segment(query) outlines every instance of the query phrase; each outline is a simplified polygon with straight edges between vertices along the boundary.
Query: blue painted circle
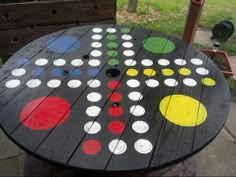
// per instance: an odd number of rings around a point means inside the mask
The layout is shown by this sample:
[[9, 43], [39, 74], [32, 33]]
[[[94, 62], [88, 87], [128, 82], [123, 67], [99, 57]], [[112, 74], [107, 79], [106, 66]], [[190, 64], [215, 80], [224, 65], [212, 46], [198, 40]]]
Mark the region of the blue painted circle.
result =
[[32, 74], [35, 76], [42, 76], [45, 72], [45, 70], [41, 68], [37, 68], [33, 70], [32, 69]]
[[53, 69], [51, 72], [52, 75], [55, 76], [63, 76], [64, 72], [64, 70], [60, 69]]
[[53, 52], [60, 53], [66, 53], [71, 52], [79, 48], [80, 48], [80, 41], [75, 38], [71, 36], [61, 36], [57, 38], [52, 38], [48, 40], [47, 45], [48, 50]]
[[71, 70], [69, 73], [70, 76], [80, 76], [82, 73], [83, 72], [79, 69], [73, 69], [75, 70]]
[[19, 58], [16, 62], [16, 64], [21, 65], [28, 64], [29, 60], [28, 58]]
[[96, 76], [99, 72], [99, 70], [97, 69], [89, 69], [88, 71], [88, 75], [91, 76]]

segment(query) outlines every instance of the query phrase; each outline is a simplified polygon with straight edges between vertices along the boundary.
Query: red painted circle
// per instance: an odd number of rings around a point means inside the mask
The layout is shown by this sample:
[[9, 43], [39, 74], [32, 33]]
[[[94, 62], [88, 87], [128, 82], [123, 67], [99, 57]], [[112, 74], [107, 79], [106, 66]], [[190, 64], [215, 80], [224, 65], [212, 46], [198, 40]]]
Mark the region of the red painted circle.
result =
[[118, 81], [114, 80], [113, 80], [109, 82], [108, 82], [107, 86], [109, 87], [107, 88], [113, 89], [117, 89], [121, 87], [121, 85]]
[[122, 99], [122, 95], [119, 93], [115, 92], [111, 94], [109, 94], [108, 98], [109, 96], [110, 101], [115, 102], [120, 102]]
[[24, 123], [22, 124], [28, 128], [35, 130], [46, 130], [52, 128], [61, 124], [65, 121], [66, 121], [70, 114], [70, 107], [69, 103], [65, 100], [61, 98], [53, 96], [48, 96], [50, 97], [41, 97], [30, 102], [23, 108], [20, 114], [20, 121]]
[[101, 149], [101, 145], [99, 141], [95, 140], [88, 140], [85, 142], [84, 143], [82, 147], [82, 149], [84, 153], [90, 155], [94, 155], [98, 153]]
[[111, 122], [108, 126], [109, 130], [114, 134], [120, 134], [124, 131], [125, 125], [124, 126], [123, 122], [119, 121], [115, 121]]
[[111, 107], [108, 109], [108, 113], [112, 116], [117, 117], [122, 115], [123, 113], [124, 112], [122, 107]]

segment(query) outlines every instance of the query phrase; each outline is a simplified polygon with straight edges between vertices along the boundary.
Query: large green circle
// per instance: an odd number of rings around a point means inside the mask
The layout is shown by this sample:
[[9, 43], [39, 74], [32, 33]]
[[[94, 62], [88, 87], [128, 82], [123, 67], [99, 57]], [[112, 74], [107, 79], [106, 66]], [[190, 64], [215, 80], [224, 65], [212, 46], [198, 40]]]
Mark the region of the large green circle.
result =
[[148, 51], [154, 53], [168, 53], [172, 52], [175, 48], [175, 44], [169, 40], [165, 38], [159, 37], [152, 37], [145, 39], [143, 42], [143, 47]]
[[110, 40], [116, 40], [117, 38], [117, 36], [112, 34], [108, 34], [110, 35], [107, 35], [107, 39]]
[[110, 49], [116, 49], [118, 46], [119, 45], [115, 42], [109, 42], [108, 44], [107, 42], [107, 47]]
[[110, 59], [108, 62], [108, 64], [112, 66], [116, 66], [119, 65], [119, 60], [115, 59]]
[[132, 30], [129, 28], [125, 28], [127, 27], [121, 29], [122, 34], [123, 33], [128, 33]]
[[118, 56], [118, 51], [114, 50], [109, 50], [108, 52], [107, 50], [107, 55], [111, 57], [114, 56]]

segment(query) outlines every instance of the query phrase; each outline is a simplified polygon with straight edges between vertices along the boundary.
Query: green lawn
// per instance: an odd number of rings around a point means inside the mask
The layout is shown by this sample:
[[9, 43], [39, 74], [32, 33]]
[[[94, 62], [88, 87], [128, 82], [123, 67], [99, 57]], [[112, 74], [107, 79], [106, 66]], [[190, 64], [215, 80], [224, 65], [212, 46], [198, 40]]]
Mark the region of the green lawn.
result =
[[[128, 14], [125, 10], [127, 6], [127, 0], [117, 0], [118, 13], [117, 18], [118, 24], [124, 24], [140, 26], [152, 29], [161, 31], [166, 33], [177, 37], [181, 37], [183, 31], [189, 4], [190, 0], [139, 0], [138, 9], [137, 14]], [[203, 28], [210, 29], [217, 23], [222, 20], [229, 17], [233, 18], [233, 23], [236, 24], [236, 0], [206, 0], [205, 3], [199, 26]], [[235, 32], [230, 41], [222, 46], [222, 50], [226, 50], [230, 55], [236, 55], [236, 34]]]

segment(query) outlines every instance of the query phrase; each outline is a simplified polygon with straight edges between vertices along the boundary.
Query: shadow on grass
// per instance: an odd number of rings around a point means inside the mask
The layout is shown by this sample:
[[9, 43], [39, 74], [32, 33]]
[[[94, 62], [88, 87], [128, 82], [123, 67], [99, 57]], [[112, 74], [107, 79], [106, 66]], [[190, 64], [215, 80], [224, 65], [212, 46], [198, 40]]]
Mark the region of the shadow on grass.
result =
[[234, 80], [231, 76], [227, 81], [228, 83], [231, 95], [231, 99], [233, 103], [236, 103], [236, 80]]

